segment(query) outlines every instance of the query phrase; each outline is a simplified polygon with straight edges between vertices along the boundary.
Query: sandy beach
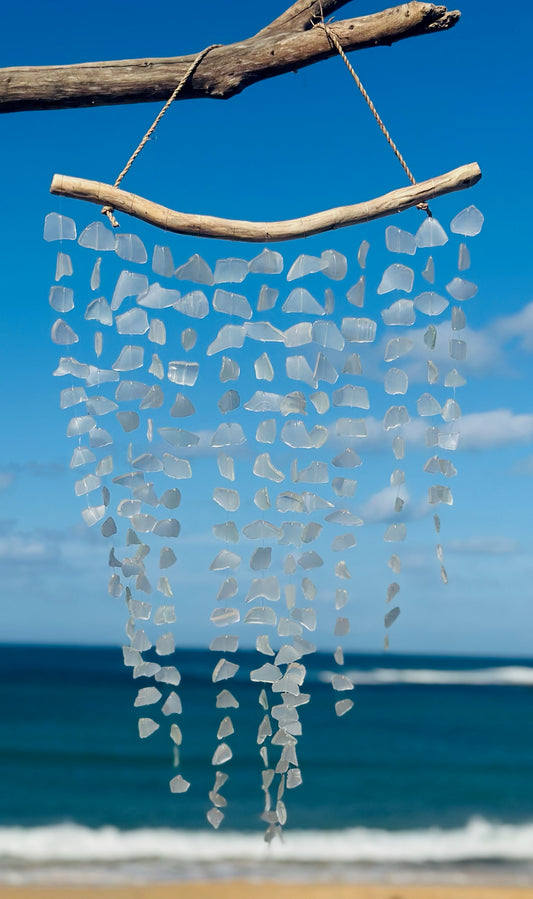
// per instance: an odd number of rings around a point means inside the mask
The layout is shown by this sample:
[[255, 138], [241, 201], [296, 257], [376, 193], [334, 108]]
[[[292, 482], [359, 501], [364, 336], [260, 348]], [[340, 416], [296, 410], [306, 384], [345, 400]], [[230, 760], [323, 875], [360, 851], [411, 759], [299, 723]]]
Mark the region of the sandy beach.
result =
[[103, 886], [30, 886], [0, 886], [0, 899], [247, 899], [251, 897], [257, 899], [291, 899], [532, 899], [533, 887], [435, 885], [333, 884], [310, 884], [256, 883], [237, 881], [221, 882], [185, 883], [158, 885], [144, 885], [107, 887]]

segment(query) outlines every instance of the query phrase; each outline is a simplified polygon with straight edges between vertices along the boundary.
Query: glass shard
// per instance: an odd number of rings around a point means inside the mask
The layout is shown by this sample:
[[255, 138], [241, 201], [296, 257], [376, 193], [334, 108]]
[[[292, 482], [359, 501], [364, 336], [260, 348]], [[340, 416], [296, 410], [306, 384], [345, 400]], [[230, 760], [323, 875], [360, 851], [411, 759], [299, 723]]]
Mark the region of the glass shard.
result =
[[267, 487], [262, 487], [255, 493], [254, 497], [254, 501], [255, 505], [263, 511], [265, 511], [271, 507], [270, 500]]
[[346, 296], [348, 302], [357, 307], [362, 307], [364, 304], [364, 300], [366, 281], [365, 276], [361, 274], [361, 276], [355, 285], [354, 285], [347, 291]]
[[279, 295], [279, 290], [263, 285], [261, 288], [257, 304], [257, 312], [267, 311], [273, 308]]
[[119, 276], [113, 294], [110, 307], [111, 311], [116, 311], [120, 306], [126, 297], [134, 296], [136, 297], [145, 294], [148, 290], [148, 280], [146, 275], [134, 272], [126, 271], [122, 271]]
[[53, 342], [60, 345], [71, 345], [79, 341], [79, 337], [65, 321], [61, 319], [57, 319], [54, 323], [51, 330], [51, 337]]
[[459, 330], [463, 330], [466, 326], [466, 318], [464, 312], [460, 307], [454, 306], [452, 309], [452, 317], [451, 321], [452, 325], [452, 330], [458, 331]]
[[325, 311], [306, 288], [299, 287], [292, 290], [285, 301], [282, 306], [282, 311], [286, 313], [291, 313], [315, 315], [324, 315]]
[[172, 277], [174, 270], [174, 264], [171, 251], [168, 246], [155, 245], [154, 248], [152, 258], [152, 269], [155, 274], [166, 277]]
[[233, 577], [229, 577], [224, 581], [219, 590], [216, 597], [217, 600], [225, 600], [234, 596], [235, 596], [238, 591], [238, 585], [237, 580]]
[[246, 333], [243, 325], [229, 325], [224, 325], [219, 331], [216, 338], [209, 346], [207, 350], [207, 355], [209, 356], [230, 348], [242, 348], [246, 335]]
[[422, 277], [430, 283], [434, 283], [435, 279], [435, 268], [433, 258], [429, 256], [425, 267], [422, 273]]
[[333, 280], [341, 280], [346, 276], [347, 268], [347, 260], [344, 255], [334, 250], [326, 250], [321, 253], [321, 258], [326, 264], [322, 271], [322, 273]]
[[365, 269], [367, 255], [370, 245], [367, 240], [363, 240], [360, 245], [357, 256], [358, 262], [361, 268]]
[[210, 441], [210, 445], [214, 447], [231, 446], [235, 446], [243, 444], [246, 440], [242, 427], [237, 423], [222, 423], [217, 428]]
[[408, 377], [406, 372], [397, 368], [390, 368], [387, 372], [384, 381], [384, 388], [386, 393], [390, 395], [395, 395], [399, 394], [403, 395], [407, 392], [408, 386]]
[[252, 310], [248, 300], [244, 296], [221, 289], [216, 289], [213, 298], [213, 309], [219, 312], [249, 320], [252, 316]]
[[427, 216], [418, 229], [416, 235], [416, 241], [419, 248], [443, 246], [448, 240], [446, 233], [438, 221], [433, 217]]
[[140, 718], [138, 722], [138, 726], [139, 736], [142, 739], [146, 738], [156, 731], [160, 726], [153, 719], [149, 718]]
[[247, 261], [239, 258], [226, 258], [217, 260], [215, 267], [214, 280], [216, 284], [225, 282], [240, 283], [245, 279], [249, 271]]
[[265, 570], [269, 568], [271, 563], [271, 547], [258, 547], [253, 553], [250, 560], [250, 568], [253, 570]]
[[339, 701], [335, 703], [335, 709], [336, 715], [340, 717], [350, 711], [354, 704], [352, 700], [348, 699], [344, 699]]
[[334, 406], [344, 406], [355, 407], [365, 409], [369, 409], [369, 402], [367, 389], [365, 387], [349, 384], [333, 392], [332, 397], [332, 402]]
[[270, 359], [265, 351], [261, 356], [256, 359], [254, 363], [254, 367], [255, 375], [258, 380], [262, 379], [263, 380], [272, 381], [274, 376], [274, 371]]
[[433, 396], [428, 393], [424, 393], [417, 401], [417, 411], [420, 416], [430, 416], [442, 413], [441, 406]]
[[406, 525], [403, 523], [396, 523], [388, 526], [385, 532], [384, 537], [385, 542], [400, 542], [404, 540], [406, 536], [407, 532]]
[[50, 288], [49, 297], [49, 304], [55, 311], [63, 313], [71, 311], [74, 307], [74, 293], [72, 288], [63, 287], [63, 286], [54, 285]]
[[168, 380], [182, 386], [194, 386], [198, 377], [199, 369], [199, 363], [195, 362], [177, 361], [172, 361], [168, 363]]
[[231, 759], [233, 755], [232, 751], [229, 746], [225, 743], [220, 743], [215, 751], [211, 761], [211, 765], [218, 766], [224, 764]]
[[254, 682], [274, 683], [281, 679], [282, 675], [281, 671], [277, 666], [270, 663], [265, 663], [263, 666], [250, 672], [250, 680]]
[[93, 222], [86, 227], [79, 236], [78, 241], [79, 245], [83, 247], [100, 251], [113, 251], [115, 248], [115, 234], [101, 222]]
[[368, 318], [359, 318], [347, 317], [342, 320], [341, 329], [342, 334], [347, 341], [352, 342], [358, 342], [362, 343], [375, 341], [376, 332], [376, 322]]
[[458, 267], [459, 271], [467, 270], [470, 266], [470, 254], [468, 248], [465, 243], [461, 243], [459, 249], [458, 263]]
[[457, 214], [452, 220], [450, 224], [450, 230], [455, 233], [467, 236], [476, 236], [481, 230], [484, 220], [483, 214], [474, 206], [470, 205]]
[[283, 268], [283, 256], [278, 252], [264, 248], [260, 254], [252, 259], [248, 264], [249, 271], [253, 273], [278, 274], [282, 272]]
[[269, 453], [264, 453], [257, 456], [253, 468], [253, 472], [256, 476], [265, 478], [273, 481], [279, 483], [284, 480], [285, 476], [281, 471], [275, 468], [270, 459]]
[[325, 563], [322, 558], [315, 550], [308, 550], [301, 555], [298, 560], [298, 564], [305, 570], [311, 570], [315, 568], [320, 567]]
[[270, 647], [268, 635], [259, 635], [256, 639], [256, 647], [257, 651], [261, 653], [269, 656], [273, 656], [274, 652]]
[[411, 326], [415, 320], [414, 306], [413, 301], [405, 299], [400, 299], [394, 303], [387, 309], [382, 310], [381, 314], [385, 324], [390, 326], [399, 325]]
[[305, 357], [301, 355], [286, 356], [286, 369], [287, 377], [294, 380], [299, 380], [313, 387], [316, 385], [315, 376], [308, 363]]
[[471, 298], [477, 294], [478, 288], [476, 284], [470, 281], [455, 276], [446, 286], [447, 292], [456, 300], [461, 301], [465, 301]]
[[[231, 411], [234, 411], [240, 404], [240, 398], [238, 393], [235, 389], [230, 389], [225, 392], [217, 403], [220, 412], [224, 415]], [[223, 425], [225, 429], [229, 426]], [[241, 433], [242, 435], [242, 428]]]
[[156, 319], [150, 319], [150, 323], [148, 335], [148, 340], [153, 343], [163, 346], [166, 342], [166, 329], [162, 320]]
[[395, 607], [388, 612], [385, 616], [384, 623], [386, 628], [389, 628], [394, 622], [400, 614], [400, 607]]
[[[328, 411], [330, 405], [328, 396], [325, 392], [321, 391], [317, 391], [309, 396], [310, 401], [318, 413], [319, 414], [323, 414]], [[355, 356], [357, 354], [351, 354]]]
[[239, 533], [234, 522], [232, 520], [221, 524], [216, 524], [212, 526], [212, 532], [216, 538], [228, 542], [237, 543], [239, 539]]
[[223, 550], [216, 555], [210, 566], [210, 570], [224, 570], [229, 568], [236, 569], [240, 564], [242, 560], [239, 555], [228, 550]]
[[409, 293], [412, 289], [414, 278], [414, 273], [411, 268], [399, 263], [395, 263], [388, 266], [383, 275], [380, 283], [377, 289], [377, 294], [383, 294], [395, 290], [401, 290]]
[[214, 285], [214, 280], [213, 273], [207, 264], [198, 254], [194, 254], [188, 261], [177, 268], [175, 272], [175, 277], [181, 280], [185, 280], [208, 285]]
[[399, 427], [404, 424], [408, 423], [410, 419], [407, 410], [406, 406], [391, 406], [386, 413], [383, 422], [383, 426], [385, 430], [388, 430]]
[[47, 214], [45, 218], [43, 237], [45, 241], [68, 240], [76, 240], [76, 226], [73, 219], [54, 212]]
[[224, 634], [213, 639], [209, 647], [210, 651], [225, 652], [236, 652], [238, 648], [239, 638], [235, 635]]
[[121, 258], [127, 261], [143, 264], [147, 261], [147, 254], [143, 243], [137, 235], [130, 233], [117, 233], [115, 237], [115, 252]]
[[267, 419], [259, 423], [256, 432], [256, 441], [270, 444], [274, 443], [276, 435], [276, 423], [275, 419]]
[[236, 623], [240, 621], [240, 612], [235, 608], [215, 608], [210, 617], [211, 622], [218, 627], [224, 627]]
[[223, 658], [221, 658], [217, 663], [212, 674], [212, 679], [213, 683], [216, 683], [226, 679], [229, 679], [235, 675], [240, 666]]
[[417, 248], [417, 243], [414, 235], [407, 231], [401, 229], [395, 226], [387, 226], [385, 233], [386, 248], [391, 252], [408, 254], [409, 255], [415, 255]]
[[238, 491], [230, 488], [215, 487], [213, 491], [213, 500], [219, 505], [227, 511], [236, 511], [239, 507], [240, 503], [240, 499]]
[[173, 714], [182, 714], [182, 704], [180, 699], [178, 695], [173, 691], [171, 691], [161, 709], [162, 713], [166, 716]]
[[361, 460], [357, 453], [350, 447], [349, 447], [332, 459], [332, 463], [335, 467], [342, 468], [353, 468], [362, 465]]
[[326, 269], [328, 265], [327, 259], [310, 255], [302, 254], [295, 261], [290, 268], [287, 277], [288, 282]]
[[223, 689], [217, 696], [216, 703], [216, 708], [238, 708], [239, 704], [235, 697], [227, 689]]
[[449, 301], [433, 291], [420, 293], [414, 300], [414, 307], [419, 311], [427, 315], [432, 316], [438, 315], [449, 305]]
[[267, 625], [275, 626], [277, 621], [277, 617], [273, 609], [269, 607], [252, 607], [247, 613], [244, 619], [245, 623]]
[[285, 346], [288, 348], [309, 344], [312, 340], [312, 322], [301, 322], [286, 329], [284, 333], [284, 338]]
[[449, 342], [449, 354], [451, 358], [457, 361], [464, 361], [467, 356], [467, 345], [466, 341], [458, 339], [451, 339]]
[[445, 375], [444, 384], [445, 387], [458, 387], [466, 385], [466, 380], [455, 368]]
[[413, 349], [414, 343], [410, 338], [402, 337], [396, 337], [388, 341], [385, 349], [384, 360], [387, 362], [392, 361], [405, 355]]

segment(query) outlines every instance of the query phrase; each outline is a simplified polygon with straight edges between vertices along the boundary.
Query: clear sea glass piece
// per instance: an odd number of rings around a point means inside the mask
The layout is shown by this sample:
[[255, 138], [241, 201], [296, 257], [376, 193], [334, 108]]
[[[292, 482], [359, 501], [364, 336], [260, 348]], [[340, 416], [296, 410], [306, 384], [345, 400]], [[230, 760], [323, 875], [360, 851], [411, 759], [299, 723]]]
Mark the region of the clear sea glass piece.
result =
[[224, 356], [222, 360], [221, 369], [219, 377], [221, 382], [224, 383], [230, 380], [237, 380], [240, 374], [240, 368], [237, 362], [229, 358]]
[[50, 289], [49, 296], [49, 304], [56, 312], [65, 313], [71, 311], [74, 307], [74, 292], [72, 288], [57, 285], [53, 285]]
[[302, 420], [289, 420], [283, 425], [280, 436], [282, 441], [287, 445], [296, 448], [312, 448], [314, 444]]
[[346, 296], [348, 302], [357, 307], [362, 307], [364, 303], [366, 280], [365, 276], [362, 274], [358, 281], [347, 291]]
[[452, 220], [450, 224], [450, 230], [455, 233], [467, 236], [476, 236], [481, 230], [484, 220], [484, 216], [475, 206], [470, 205], [457, 214]]
[[315, 386], [315, 377], [305, 357], [301, 355], [286, 356], [286, 369], [287, 377], [294, 380], [299, 380], [313, 387]]
[[216, 599], [220, 601], [225, 600], [231, 598], [237, 594], [238, 590], [238, 582], [234, 577], [230, 577], [225, 579], [219, 590], [217, 594]]
[[226, 478], [227, 480], [234, 481], [235, 477], [234, 462], [233, 458], [222, 452], [217, 455], [217, 463], [219, 471], [222, 477]]
[[276, 435], [276, 423], [275, 419], [268, 419], [260, 422], [256, 431], [256, 441], [258, 442], [270, 444], [274, 443]]
[[329, 360], [322, 352], [318, 353], [313, 374], [314, 382], [313, 387], [321, 381], [325, 381], [332, 384], [338, 380], [338, 373]]
[[343, 496], [352, 497], [355, 493], [358, 481], [347, 478], [337, 477], [332, 480], [332, 488], [337, 495], [341, 497]]
[[340, 717], [345, 714], [353, 708], [354, 704], [352, 700], [348, 699], [343, 699], [335, 703], [335, 711], [336, 715]]
[[213, 309], [219, 312], [239, 317], [248, 320], [252, 317], [252, 310], [247, 298], [241, 295], [220, 289], [216, 289], [213, 298]]
[[272, 381], [274, 376], [274, 370], [271, 362], [266, 352], [265, 352], [255, 360], [254, 365], [255, 376], [259, 380], [263, 380]]
[[224, 764], [231, 759], [233, 755], [232, 751], [229, 746], [225, 743], [220, 743], [214, 753], [211, 762], [212, 766], [218, 766]]
[[332, 551], [337, 552], [343, 551], [352, 547], [356, 545], [356, 541], [354, 535], [350, 533], [342, 535], [340, 535], [334, 538], [331, 544]]
[[205, 294], [199, 290], [194, 290], [180, 297], [179, 296], [173, 304], [174, 309], [182, 314], [192, 318], [201, 319], [205, 318], [209, 312], [209, 305]]
[[96, 427], [89, 432], [89, 442], [91, 447], [103, 447], [109, 445], [114, 441], [108, 431], [102, 428]]
[[250, 560], [250, 568], [253, 570], [265, 570], [269, 568], [271, 563], [271, 547], [258, 547], [253, 553]]
[[435, 269], [434, 262], [432, 256], [429, 256], [425, 267], [422, 272], [422, 277], [430, 283], [434, 283], [435, 279]]
[[403, 436], [397, 435], [393, 438], [392, 447], [394, 455], [397, 460], [403, 459], [405, 455], [405, 441]]
[[217, 696], [216, 701], [216, 708], [238, 708], [239, 704], [235, 697], [227, 689], [223, 689]]
[[178, 507], [181, 501], [181, 495], [180, 491], [176, 488], [168, 488], [161, 496], [160, 501], [162, 505], [169, 509], [173, 509]]
[[[297, 476], [292, 478], [294, 482], [315, 483], [327, 483], [329, 478], [327, 463], [316, 460], [305, 468], [301, 469], [299, 473], [296, 471], [293, 473]], [[286, 424], [290, 424], [293, 422], [289, 422]]]
[[385, 233], [386, 248], [391, 252], [415, 255], [417, 248], [417, 243], [414, 235], [407, 231], [401, 229], [395, 226], [387, 226]]
[[158, 656], [163, 656], [171, 654], [175, 651], [175, 644], [173, 634], [169, 632], [160, 636], [157, 640], [155, 646], [155, 651]]
[[455, 306], [452, 309], [452, 319], [451, 317], [452, 330], [458, 331], [463, 330], [466, 326], [466, 317], [463, 310], [459, 307]]
[[220, 424], [211, 438], [210, 445], [214, 447], [231, 446], [235, 446], [243, 444], [247, 440], [240, 424], [234, 422], [229, 424], [229, 422]]
[[172, 277], [174, 270], [174, 264], [171, 251], [168, 246], [156, 245], [154, 247], [152, 258], [152, 269], [155, 274], [166, 277]]
[[103, 335], [101, 331], [97, 331], [94, 335], [94, 351], [98, 359], [102, 353], [103, 347]]
[[282, 415], [287, 416], [291, 414], [306, 414], [306, 399], [304, 394], [299, 391], [293, 391], [281, 398], [279, 409]]
[[476, 284], [470, 281], [455, 276], [446, 286], [447, 292], [456, 300], [461, 301], [465, 301], [470, 299], [477, 294], [478, 288]]
[[342, 320], [341, 331], [345, 339], [350, 342], [358, 342], [362, 343], [375, 341], [376, 332], [376, 322], [368, 318], [359, 318], [347, 317]]
[[239, 258], [224, 258], [217, 261], [215, 266], [214, 281], [216, 284], [221, 283], [240, 283], [245, 279], [249, 271], [247, 261]]
[[181, 775], [176, 775], [169, 783], [171, 793], [183, 793], [187, 791], [190, 786], [190, 782], [186, 781]]
[[261, 342], [271, 342], [284, 343], [285, 340], [283, 331], [275, 327], [269, 321], [251, 321], [243, 325], [245, 335], [251, 339]]
[[243, 535], [249, 539], [278, 539], [281, 534], [280, 528], [265, 520], [255, 520], [242, 528]]
[[331, 463], [338, 468], [352, 468], [360, 466], [362, 464], [359, 456], [352, 447], [347, 447], [344, 451], [333, 458]]
[[315, 550], [306, 550], [298, 559], [298, 564], [305, 570], [311, 570], [315, 568], [320, 567], [325, 563], [322, 558]]
[[385, 349], [384, 360], [387, 362], [392, 361], [405, 355], [413, 349], [415, 343], [410, 338], [404, 337], [397, 337], [391, 339], [388, 341]]
[[440, 314], [449, 305], [449, 301], [445, 298], [433, 291], [427, 291], [418, 295], [414, 301], [414, 307], [419, 311], [430, 316], [435, 316]]
[[104, 476], [113, 472], [113, 459], [111, 455], [107, 455], [109, 456], [102, 457], [97, 464], [95, 472], [98, 476]]
[[391, 602], [394, 597], [399, 593], [400, 587], [397, 582], [393, 582], [388, 585], [387, 589], [386, 598], [387, 603]]
[[389, 525], [386, 530], [384, 536], [384, 540], [387, 542], [400, 542], [404, 540], [406, 536], [407, 532], [406, 525], [402, 522]]
[[383, 422], [383, 426], [385, 430], [388, 430], [399, 427], [409, 422], [409, 417], [407, 409], [405, 406], [391, 406], [386, 413]]
[[224, 415], [236, 409], [240, 404], [240, 398], [238, 393], [235, 389], [230, 389], [225, 392], [217, 403], [220, 412]]
[[427, 360], [427, 375], [428, 383], [433, 384], [437, 383], [439, 376], [439, 371], [436, 365], [430, 360]]
[[257, 606], [251, 608], [247, 613], [244, 619], [245, 623], [276, 626], [277, 621], [277, 615], [271, 607]]
[[348, 527], [355, 526], [361, 526], [363, 523], [362, 519], [356, 516], [348, 510], [342, 509], [337, 509], [325, 516], [325, 521]]
[[137, 369], [143, 367], [144, 357], [144, 351], [143, 347], [128, 345], [121, 350], [121, 352], [112, 366], [113, 370], [118, 371], [128, 371]]
[[343, 636], [349, 633], [350, 627], [349, 623], [349, 619], [342, 617], [338, 617], [335, 624], [334, 631], [334, 636]]
[[286, 329], [284, 333], [284, 343], [287, 348], [306, 345], [312, 342], [312, 322], [300, 322]]
[[270, 663], [266, 663], [259, 668], [250, 671], [250, 680], [254, 682], [270, 683], [274, 683], [281, 679], [282, 673], [278, 666]]
[[181, 336], [181, 342], [183, 349], [187, 352], [194, 348], [196, 344], [197, 340], [197, 332], [192, 328], [187, 328], [182, 331]]
[[241, 556], [228, 550], [223, 550], [217, 554], [210, 565], [210, 570], [224, 570], [229, 568], [236, 569], [242, 561]]
[[127, 261], [143, 264], [147, 261], [147, 255], [145, 247], [141, 239], [136, 235], [132, 233], [117, 233], [115, 237], [115, 252], [121, 258]]
[[164, 704], [162, 705], [161, 710], [164, 715], [168, 716], [172, 714], [182, 714], [182, 704], [180, 699], [178, 695], [173, 691], [171, 691], [168, 696]]
[[457, 402], [449, 397], [442, 408], [442, 416], [443, 420], [447, 422], [456, 420], [461, 417], [461, 410]]
[[101, 532], [104, 537], [108, 537], [112, 536], [117, 532], [117, 528], [113, 518], [109, 517], [102, 523], [101, 528]]
[[265, 511], [271, 507], [270, 500], [267, 487], [262, 487], [255, 493], [254, 497], [254, 501], [255, 505], [263, 511]]
[[158, 428], [159, 435], [171, 445], [177, 447], [186, 447], [198, 445], [199, 441], [198, 435], [180, 428], [166, 427]]
[[234, 635], [225, 634], [215, 637], [211, 642], [209, 648], [211, 651], [224, 652], [228, 652], [232, 653], [237, 651], [239, 640], [238, 636]]
[[207, 353], [208, 356], [212, 355], [230, 348], [242, 348], [246, 335], [245, 329], [243, 325], [237, 325], [229, 324], [223, 326], [219, 331], [214, 341], [208, 346]]
[[340, 350], [344, 349], [345, 341], [336, 324], [331, 321], [317, 321], [312, 324], [312, 340], [316, 343], [327, 349]]
[[259, 578], [253, 579], [251, 585], [245, 598], [245, 602], [250, 602], [260, 597], [264, 597], [270, 601], [278, 601], [280, 598], [280, 589], [279, 582], [276, 576], [270, 576], [265, 578]]
[[248, 264], [249, 271], [253, 273], [278, 274], [282, 272], [283, 268], [283, 256], [278, 252], [264, 248], [260, 254], [252, 259]]
[[323, 391], [317, 391], [309, 396], [310, 401], [318, 413], [319, 414], [323, 414], [328, 411], [330, 404], [328, 395]]
[[54, 323], [51, 330], [51, 338], [53, 342], [59, 345], [71, 345], [78, 342], [79, 338], [72, 328], [62, 319], [57, 319]]
[[159, 625], [170, 624], [176, 621], [175, 609], [173, 605], [160, 605], [154, 614], [154, 624]]
[[127, 433], [137, 428], [139, 425], [140, 420], [138, 414], [132, 410], [124, 410], [116, 413], [116, 416], [124, 431]]
[[113, 251], [115, 248], [115, 234], [101, 222], [93, 222], [86, 227], [79, 236], [78, 241], [79, 245], [83, 247], [100, 251]]
[[291, 616], [297, 621], [306, 629], [313, 632], [316, 628], [316, 611], [312, 608], [294, 608], [291, 613]]
[[45, 241], [68, 240], [72, 240], [76, 239], [76, 225], [73, 219], [54, 212], [47, 214], [45, 218], [43, 237]]
[[164, 395], [162, 389], [157, 385], [152, 385], [147, 391], [141, 401], [139, 407], [142, 410], [159, 408], [163, 405], [164, 399]]
[[459, 271], [463, 271], [469, 268], [471, 263], [470, 258], [470, 254], [468, 248], [465, 243], [461, 243], [459, 248], [458, 263], [458, 267]]
[[76, 496], [86, 495], [96, 489], [101, 485], [101, 479], [97, 476], [93, 474], [89, 474], [84, 477], [76, 481], [74, 487]]
[[365, 409], [369, 409], [369, 405], [368, 392], [366, 388], [358, 385], [348, 384], [332, 393], [332, 402], [334, 406], [343, 406], [360, 408]]
[[321, 253], [321, 260], [327, 264], [322, 269], [323, 274], [332, 279], [337, 281], [341, 280], [346, 276], [347, 268], [347, 260], [344, 255], [334, 250], [326, 250]]
[[430, 393], [425, 393], [421, 395], [417, 401], [417, 411], [420, 416], [430, 416], [439, 414], [442, 412], [442, 408], [435, 398]]
[[261, 288], [257, 304], [257, 311], [260, 312], [267, 311], [273, 308], [279, 295], [279, 290], [263, 285]]
[[449, 354], [451, 358], [457, 361], [464, 361], [467, 356], [467, 345], [466, 341], [459, 339], [451, 339], [449, 343]]
[[265, 478], [273, 481], [279, 483], [284, 480], [285, 475], [272, 464], [269, 453], [264, 453], [257, 456], [253, 468], [253, 472], [256, 476]]
[[239, 494], [237, 490], [229, 488], [215, 487], [213, 491], [213, 500], [219, 505], [227, 511], [235, 511], [239, 508], [240, 502]]
[[212, 525], [212, 532], [216, 538], [228, 542], [237, 543], [239, 539], [239, 533], [233, 520], [219, 524]]
[[454, 387], [452, 388], [463, 386], [466, 384], [466, 380], [455, 368], [446, 374], [444, 381], [444, 386], [447, 387]]
[[181, 280], [185, 280], [208, 285], [212, 285], [214, 281], [213, 273], [205, 261], [198, 254], [194, 254], [187, 262], [177, 268], [175, 272], [175, 277]]
[[139, 736], [141, 739], [146, 738], [158, 729], [160, 725], [150, 718], [143, 717], [139, 719], [138, 724]]
[[93, 417], [89, 415], [84, 415], [82, 416], [76, 416], [71, 419], [68, 424], [66, 433], [68, 437], [75, 436], [79, 436], [87, 433], [95, 427], [96, 423]]
[[326, 315], [332, 315], [334, 311], [335, 307], [335, 296], [333, 290], [330, 288], [326, 288], [324, 294], [324, 307]]
[[406, 394], [408, 387], [408, 376], [406, 372], [397, 368], [390, 368], [387, 372], [384, 381], [384, 388], [386, 393], [390, 395]]
[[357, 257], [360, 267], [364, 269], [366, 266], [366, 261], [367, 255], [370, 245], [367, 240], [363, 240], [360, 245], [358, 251]]
[[240, 614], [237, 608], [215, 608], [210, 617], [211, 622], [218, 627], [224, 627], [236, 623], [240, 621]]
[[81, 514], [86, 524], [90, 527], [102, 519], [106, 513], [106, 509], [105, 505], [100, 505], [96, 506], [90, 506], [82, 510]]
[[87, 400], [87, 395], [85, 389], [80, 386], [76, 387], [71, 387], [61, 390], [60, 397], [60, 408], [63, 409], [71, 407]]
[[292, 290], [285, 301], [282, 306], [282, 312], [289, 313], [315, 315], [324, 315], [325, 311], [307, 289], [302, 287], [299, 287]]
[[183, 386], [194, 386], [198, 377], [199, 369], [199, 363], [195, 362], [179, 361], [172, 361], [168, 363], [168, 369], [167, 378], [173, 383]]
[[[310, 522], [303, 528], [302, 535], [302, 542], [307, 544], [313, 542], [320, 534], [322, 530], [322, 525], [316, 522]], [[333, 504], [327, 504], [331, 506]]]
[[430, 349], [434, 349], [436, 344], [437, 332], [435, 326], [429, 325], [424, 334], [424, 344]]
[[448, 240], [446, 233], [438, 221], [433, 217], [427, 216], [418, 229], [416, 235], [417, 246], [423, 248], [441, 246], [445, 244]]
[[334, 674], [332, 678], [331, 683], [333, 689], [338, 692], [353, 690], [354, 686], [350, 678], [345, 675], [339, 674]]
[[256, 647], [257, 651], [265, 655], [272, 656], [274, 655], [274, 651], [270, 647], [268, 635], [259, 635], [256, 639]]
[[135, 297], [145, 295], [148, 290], [148, 280], [146, 275], [134, 272], [124, 270], [120, 274], [115, 287], [112, 298], [110, 307], [112, 311], [116, 311], [120, 306], [126, 297], [135, 296]]
[[395, 607], [388, 612], [385, 616], [384, 623], [386, 628], [389, 628], [394, 622], [400, 614], [400, 607]]
[[160, 380], [164, 379], [164, 369], [161, 360], [157, 354], [152, 354], [152, 360], [150, 366], [148, 370], [150, 374], [152, 374]]
[[153, 343], [163, 346], [166, 342], [166, 329], [162, 320], [153, 318], [150, 321], [148, 336], [148, 340]]
[[212, 680], [214, 684], [223, 680], [229, 679], [235, 675], [240, 666], [236, 663], [230, 662], [223, 658], [221, 658], [217, 663], [212, 674]]
[[234, 733], [234, 727], [231, 720], [229, 716], [225, 716], [222, 720], [219, 726], [217, 733], [217, 739], [221, 740], [229, 736]]
[[345, 589], [337, 588], [335, 592], [335, 606], [336, 610], [343, 608], [347, 603], [349, 598], [348, 593]]
[[381, 281], [377, 289], [377, 294], [383, 294], [395, 290], [400, 290], [409, 293], [412, 289], [414, 278], [414, 273], [412, 269], [400, 263], [394, 263], [388, 266], [383, 274]]
[[413, 301], [402, 298], [395, 302], [387, 309], [382, 310], [381, 315], [385, 324], [389, 326], [400, 325], [409, 326], [413, 324], [415, 320], [414, 306]]
[[104, 415], [109, 413], [118, 409], [118, 404], [103, 396], [94, 396], [87, 400], [86, 404], [87, 412], [92, 415]]
[[302, 254], [294, 262], [290, 268], [286, 280], [291, 281], [303, 277], [307, 275], [322, 271], [327, 268], [328, 262], [325, 258]]

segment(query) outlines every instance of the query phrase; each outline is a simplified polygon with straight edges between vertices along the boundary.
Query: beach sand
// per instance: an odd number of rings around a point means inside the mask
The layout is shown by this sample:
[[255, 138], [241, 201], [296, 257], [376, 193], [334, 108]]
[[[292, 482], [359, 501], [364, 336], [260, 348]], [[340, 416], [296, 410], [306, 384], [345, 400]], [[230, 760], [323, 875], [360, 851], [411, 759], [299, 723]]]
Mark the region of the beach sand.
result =
[[355, 899], [533, 899], [533, 887], [433, 885], [425, 885], [333, 884], [307, 884], [259, 883], [229, 881], [223, 882], [187, 883], [104, 887], [106, 886], [20, 886], [0, 886], [0, 899], [273, 899]]

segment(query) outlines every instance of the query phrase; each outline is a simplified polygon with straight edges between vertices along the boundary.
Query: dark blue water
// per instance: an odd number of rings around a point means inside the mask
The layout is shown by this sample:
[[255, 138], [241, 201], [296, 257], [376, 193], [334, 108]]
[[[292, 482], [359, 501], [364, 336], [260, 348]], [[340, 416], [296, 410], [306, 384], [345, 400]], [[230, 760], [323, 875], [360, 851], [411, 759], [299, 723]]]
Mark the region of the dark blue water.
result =
[[[355, 707], [340, 719], [334, 714], [334, 701], [340, 697], [321, 678], [335, 667], [330, 655], [306, 656], [308, 671], [305, 686], [312, 701], [300, 710], [304, 732], [297, 745], [304, 784], [285, 795], [290, 827], [298, 829], [384, 828], [392, 831], [427, 827], [460, 828], [476, 815], [490, 822], [519, 824], [533, 820], [533, 701], [531, 660], [432, 658], [386, 655], [346, 656], [346, 668], [365, 681], [354, 690]], [[167, 783], [178, 772], [173, 768], [168, 718], [153, 736], [140, 741], [137, 730], [138, 709], [132, 707], [138, 688], [149, 683], [146, 678], [133, 681], [118, 649], [3, 646], [0, 653], [0, 761], [5, 792], [0, 808], [0, 827], [35, 826], [69, 821], [95, 828], [107, 824], [123, 829], [142, 827], [203, 828], [214, 774], [210, 762], [222, 713], [214, 707], [219, 686], [210, 682], [214, 654], [186, 649], [177, 654], [183, 712], [179, 719], [183, 734], [180, 771], [192, 784], [187, 794], [171, 795]], [[228, 739], [235, 756], [224, 768], [231, 776], [223, 791], [229, 802], [224, 826], [241, 831], [262, 827], [261, 763], [256, 742], [257, 727], [264, 713], [257, 702], [259, 687], [247, 681], [247, 671], [258, 665], [256, 653], [238, 653], [242, 669], [230, 685], [241, 706], [232, 713], [236, 733]], [[429, 672], [425, 680], [437, 679], [444, 672], [466, 672], [462, 684], [402, 683], [397, 679], [405, 669]], [[509, 684], [499, 685], [494, 671], [515, 673]], [[381, 669], [391, 669], [393, 683], [382, 683]], [[479, 673], [480, 685], [468, 682], [471, 673]], [[153, 706], [140, 711], [150, 716]]]

